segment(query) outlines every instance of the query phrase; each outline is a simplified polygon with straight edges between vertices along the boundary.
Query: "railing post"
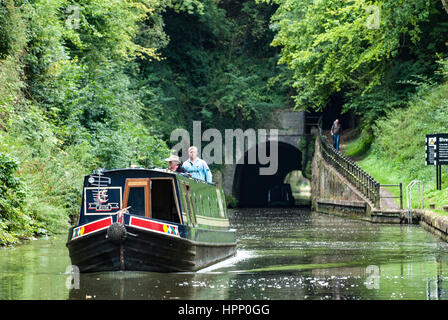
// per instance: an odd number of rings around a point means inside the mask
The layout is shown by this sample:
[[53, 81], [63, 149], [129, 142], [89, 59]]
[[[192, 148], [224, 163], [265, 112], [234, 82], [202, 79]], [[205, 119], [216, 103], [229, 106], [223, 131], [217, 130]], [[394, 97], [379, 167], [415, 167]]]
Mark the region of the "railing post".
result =
[[380, 183], [377, 182], [376, 185], [376, 206], [377, 206], [379, 210], [381, 205], [380, 198]]
[[401, 181], [399, 185], [400, 187], [400, 209], [403, 209], [403, 194], [402, 189], [402, 185]]

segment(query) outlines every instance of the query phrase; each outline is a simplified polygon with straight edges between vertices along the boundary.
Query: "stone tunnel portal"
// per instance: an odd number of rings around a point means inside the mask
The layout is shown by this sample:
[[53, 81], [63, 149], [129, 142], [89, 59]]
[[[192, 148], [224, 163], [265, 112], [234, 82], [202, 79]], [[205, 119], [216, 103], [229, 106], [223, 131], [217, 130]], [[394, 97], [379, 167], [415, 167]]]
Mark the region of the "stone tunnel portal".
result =
[[[245, 153], [244, 163], [236, 165], [234, 180], [233, 193], [239, 201], [239, 207], [266, 207], [268, 204], [268, 190], [276, 185], [282, 184], [286, 176], [292, 171], [297, 170], [301, 170], [301, 153], [299, 149], [287, 143], [282, 142], [278, 142], [278, 165], [276, 173], [271, 175], [260, 175], [260, 169], [269, 165], [263, 165], [259, 163], [258, 158], [256, 164], [248, 164], [248, 152]], [[267, 141], [266, 150], [270, 151], [270, 142]]]

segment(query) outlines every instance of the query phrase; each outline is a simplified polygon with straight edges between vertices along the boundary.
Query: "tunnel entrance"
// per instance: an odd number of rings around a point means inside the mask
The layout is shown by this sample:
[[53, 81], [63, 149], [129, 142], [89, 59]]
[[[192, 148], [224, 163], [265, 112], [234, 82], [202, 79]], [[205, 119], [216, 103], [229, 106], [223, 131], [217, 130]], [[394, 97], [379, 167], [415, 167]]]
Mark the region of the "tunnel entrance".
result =
[[313, 109], [307, 111], [306, 116], [308, 124], [306, 128], [306, 134], [310, 134], [312, 125], [317, 126], [317, 120], [322, 116], [322, 130], [330, 130], [335, 119], [339, 119], [343, 129], [344, 130], [355, 128], [359, 126], [360, 121], [360, 117], [350, 110], [346, 112], [343, 112], [343, 107], [345, 102], [343, 93], [334, 93], [330, 98], [326, 106], [322, 111], [317, 111]]
[[294, 198], [295, 202], [295, 206], [311, 206], [311, 181], [303, 175], [302, 171], [298, 170], [294, 170], [287, 174], [283, 182], [290, 185], [292, 194]]
[[[292, 171], [297, 170], [301, 170], [301, 153], [298, 148], [286, 143], [278, 142], [278, 163], [277, 172], [272, 175], [260, 175], [260, 167], [268, 167], [268, 165], [263, 165], [258, 162], [254, 164], [248, 164], [248, 152], [245, 153], [244, 159], [244, 163], [236, 166], [233, 189], [233, 193], [239, 201], [239, 207], [266, 207], [271, 204], [267, 201], [269, 196], [274, 196], [275, 188], [279, 189], [281, 187], [276, 187], [284, 184], [286, 176]], [[266, 150], [270, 151], [270, 142], [267, 142]], [[257, 144], [256, 148], [260, 147]]]

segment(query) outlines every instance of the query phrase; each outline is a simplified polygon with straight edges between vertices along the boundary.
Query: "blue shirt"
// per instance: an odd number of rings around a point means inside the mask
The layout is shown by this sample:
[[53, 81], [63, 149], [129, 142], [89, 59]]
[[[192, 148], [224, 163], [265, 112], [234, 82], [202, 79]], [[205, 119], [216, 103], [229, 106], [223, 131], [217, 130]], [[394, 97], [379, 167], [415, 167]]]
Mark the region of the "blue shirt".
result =
[[193, 162], [191, 162], [190, 159], [186, 160], [183, 164], [182, 166], [184, 167], [187, 172], [191, 174], [193, 178], [204, 180], [210, 183], [212, 182], [212, 174], [207, 164], [204, 160], [198, 158]]

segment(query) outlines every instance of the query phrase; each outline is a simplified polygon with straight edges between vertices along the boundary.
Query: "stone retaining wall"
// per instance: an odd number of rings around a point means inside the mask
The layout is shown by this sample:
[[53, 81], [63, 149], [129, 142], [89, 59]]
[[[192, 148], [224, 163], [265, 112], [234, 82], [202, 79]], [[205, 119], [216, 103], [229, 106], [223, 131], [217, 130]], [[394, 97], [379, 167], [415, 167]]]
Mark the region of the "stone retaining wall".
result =
[[314, 206], [318, 199], [336, 200], [359, 201], [368, 203], [370, 207], [371, 205], [368, 200], [338, 172], [324, 160], [321, 154], [320, 145], [318, 139], [315, 140], [315, 150], [312, 161], [311, 166], [312, 173], [311, 186], [312, 201]]
[[[408, 214], [407, 210], [400, 209], [374, 208], [373, 204], [366, 198], [340, 174], [324, 160], [321, 154], [320, 146], [316, 138], [315, 146], [315, 150], [311, 166], [312, 171], [311, 190], [311, 194], [312, 210], [319, 212], [363, 220], [378, 223], [408, 223]], [[419, 224], [428, 231], [438, 236], [443, 240], [448, 242], [448, 217], [438, 213], [428, 210], [414, 209], [411, 223]]]
[[428, 210], [413, 209], [413, 213], [418, 220], [420, 225], [427, 230], [432, 233], [438, 236], [445, 241], [448, 241], [448, 217], [439, 214]]
[[337, 200], [325, 199], [317, 199], [314, 204], [314, 210], [318, 212], [330, 214], [347, 216], [357, 218], [361, 218], [363, 217], [368, 218], [367, 214], [367, 206], [366, 202], [362, 201]]
[[402, 210], [382, 210], [374, 207], [372, 203], [354, 186], [349, 182], [345, 178], [322, 158], [319, 141], [316, 138], [315, 145], [315, 150], [311, 165], [312, 172], [311, 187], [311, 196], [312, 210], [319, 212], [336, 215], [368, 221], [376, 223], [400, 223], [403, 221]]
[[372, 207], [369, 201], [339, 173], [327, 163], [326, 163], [321, 154], [320, 145], [318, 139], [315, 140], [315, 150], [311, 165], [312, 176], [311, 183], [311, 198], [312, 210], [319, 212], [331, 214], [348, 216], [354, 218], [369, 219], [369, 213]]

